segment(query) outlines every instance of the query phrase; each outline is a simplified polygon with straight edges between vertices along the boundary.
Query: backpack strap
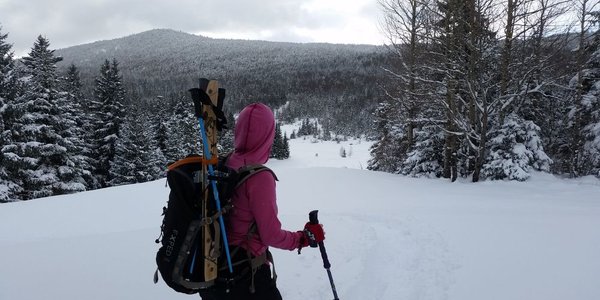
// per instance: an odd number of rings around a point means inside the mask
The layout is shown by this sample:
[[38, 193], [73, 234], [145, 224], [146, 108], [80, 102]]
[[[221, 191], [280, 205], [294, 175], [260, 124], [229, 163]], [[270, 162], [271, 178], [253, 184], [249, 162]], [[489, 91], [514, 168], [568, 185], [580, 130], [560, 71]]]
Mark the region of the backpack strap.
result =
[[[255, 275], [259, 268], [266, 263], [269, 262], [271, 263], [273, 271], [273, 281], [275, 282], [277, 279], [277, 275], [275, 269], [275, 264], [271, 253], [267, 247], [267, 250], [262, 254], [258, 256], [253, 257], [253, 256], [250, 250], [246, 250], [248, 261], [250, 265], [251, 275], [251, 283], [249, 289], [250, 293], [253, 294], [256, 292], [255, 287]], [[257, 225], [256, 222], [253, 222], [247, 234], [247, 242], [251, 239], [252, 234], [254, 234], [257, 229]]]
[[[241, 186], [242, 184], [252, 176], [258, 173], [263, 171], [267, 171], [272, 174], [276, 181], [278, 181], [278, 179], [274, 172], [269, 168], [263, 165], [259, 164], [253, 165], [247, 165], [238, 169], [237, 174], [239, 175], [234, 179], [237, 181], [233, 189], [234, 190]], [[213, 216], [206, 217], [202, 220], [202, 224], [205, 225], [210, 224], [214, 222], [221, 216], [234, 207], [230, 204], [226, 204], [228, 205], [223, 206], [221, 210], [216, 212]], [[254, 230], [251, 228], [248, 234], [254, 233]]]
[[236, 184], [235, 188], [237, 188], [242, 185], [245, 181], [251, 177], [251, 176], [263, 171], [267, 171], [271, 173], [276, 181], [278, 181], [278, 179], [274, 172], [269, 168], [261, 164], [250, 164], [252, 165], [247, 165], [242, 167], [237, 170], [237, 172], [239, 175], [237, 184]]

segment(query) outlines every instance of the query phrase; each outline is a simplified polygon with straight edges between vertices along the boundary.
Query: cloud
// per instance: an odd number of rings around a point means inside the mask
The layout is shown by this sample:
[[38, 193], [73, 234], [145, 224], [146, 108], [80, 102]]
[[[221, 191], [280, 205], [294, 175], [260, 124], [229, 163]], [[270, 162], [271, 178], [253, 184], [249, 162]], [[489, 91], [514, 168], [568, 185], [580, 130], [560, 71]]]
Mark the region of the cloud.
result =
[[123, 0], [0, 0], [0, 25], [4, 33], [9, 32], [8, 40], [13, 44], [13, 50], [20, 56], [29, 50], [38, 35], [45, 35], [50, 41], [54, 49], [104, 39], [110, 39], [155, 28], [169, 28], [187, 32], [256, 33], [248, 36], [264, 36], [266, 32], [272, 32], [272, 36], [278, 39], [289, 38], [293, 41], [311, 41], [310, 37], [303, 37], [294, 32], [294, 28], [316, 31], [320, 28], [332, 28], [344, 23], [348, 15], [343, 13], [337, 13], [331, 9], [314, 9], [315, 3], [323, 3], [322, 0], [255, 0], [251, 1], [239, 0]]

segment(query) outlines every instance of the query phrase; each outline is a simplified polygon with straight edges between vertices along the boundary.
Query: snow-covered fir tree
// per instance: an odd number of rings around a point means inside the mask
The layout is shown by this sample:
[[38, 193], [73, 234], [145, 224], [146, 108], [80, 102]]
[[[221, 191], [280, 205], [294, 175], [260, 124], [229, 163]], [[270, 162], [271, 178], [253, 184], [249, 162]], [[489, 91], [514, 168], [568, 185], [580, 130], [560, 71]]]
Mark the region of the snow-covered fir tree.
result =
[[290, 156], [290, 152], [289, 139], [288, 139], [286, 134], [284, 132], [283, 137], [283, 144], [282, 155], [283, 159], [288, 159]]
[[93, 120], [89, 112], [89, 102], [84, 95], [82, 91], [82, 85], [78, 68], [73, 64], [69, 66], [66, 74], [62, 79], [62, 87], [66, 94], [65, 101], [61, 105], [62, 113], [64, 117], [63, 126], [64, 136], [70, 143], [69, 152], [80, 176], [84, 181], [87, 189], [94, 189], [100, 187], [94, 174], [94, 168], [96, 161], [93, 157], [93, 137], [94, 133]]
[[329, 118], [326, 118], [321, 122], [323, 126], [323, 133], [322, 138], [324, 141], [328, 141], [332, 139], [331, 128], [331, 122]]
[[318, 125], [316, 124], [312, 121], [307, 118], [306, 118], [304, 119], [303, 119], [300, 127], [298, 131], [296, 136], [311, 136], [318, 135]]
[[275, 132], [273, 144], [271, 150], [271, 152], [270, 157], [278, 159], [281, 159], [283, 155], [282, 153], [283, 145], [283, 141], [281, 129], [281, 128], [278, 122], [275, 127]]
[[[571, 107], [568, 115], [569, 119], [569, 128], [580, 128], [581, 132], [580, 140], [572, 142], [571, 144], [577, 154], [573, 155], [578, 158], [573, 161], [573, 168], [578, 176], [592, 175], [600, 177], [600, 37], [599, 35], [590, 47], [595, 49], [585, 65], [585, 69], [581, 70], [571, 81], [571, 85], [575, 88], [579, 84], [580, 91], [574, 103]], [[581, 80], [577, 80], [580, 73], [581, 75]]]
[[139, 111], [133, 109], [129, 109], [129, 114], [121, 128], [120, 136], [115, 146], [115, 154], [114, 158], [111, 162], [109, 185], [114, 186], [126, 184], [146, 182], [160, 178], [166, 166], [166, 161], [154, 139], [154, 135], [151, 129], [149, 118]]
[[194, 116], [192, 102], [185, 96], [177, 97], [169, 119], [166, 123], [167, 135], [166, 150], [164, 154], [168, 162], [174, 162], [191, 154], [199, 154], [202, 150], [198, 121]]
[[97, 162], [95, 168], [95, 174], [101, 187], [109, 186], [111, 179], [109, 170], [115, 156], [116, 146], [120, 137], [120, 131], [125, 113], [124, 109], [125, 93], [122, 83], [122, 78], [118, 68], [118, 63], [115, 59], [111, 62], [107, 59], [101, 67], [99, 76], [96, 80], [96, 86], [94, 91], [95, 99], [91, 104], [94, 114], [94, 152]]
[[63, 130], [61, 110], [58, 103], [66, 102], [64, 93], [58, 91], [59, 85], [56, 70], [56, 64], [62, 58], [54, 56], [54, 51], [49, 49], [49, 41], [40, 35], [28, 56], [21, 59], [26, 68], [25, 87], [25, 93], [17, 98], [11, 110], [14, 114], [10, 130], [12, 139], [11, 144], [5, 147], [5, 153], [12, 157], [7, 167], [12, 169], [12, 175], [19, 179], [23, 190], [16, 196], [20, 199], [30, 199], [85, 190], [85, 185], [81, 183], [78, 173], [68, 151], [69, 143], [61, 134]]
[[399, 129], [396, 121], [397, 113], [396, 107], [392, 104], [391, 100], [380, 103], [374, 115], [375, 119], [374, 123], [377, 129], [379, 135], [376, 139], [376, 141], [371, 147], [371, 158], [368, 165], [369, 170], [388, 172], [393, 173], [398, 172], [405, 154], [401, 152], [402, 141], [404, 136], [403, 131]]
[[235, 119], [233, 113], [228, 113], [230, 114], [226, 114], [227, 123], [226, 127], [219, 134], [218, 144], [219, 148], [219, 153], [226, 154], [232, 152], [234, 149], [234, 137]]
[[156, 145], [160, 150], [161, 153], [166, 153], [168, 146], [168, 129], [167, 124], [171, 116], [171, 107], [164, 101], [164, 97], [160, 96], [154, 106], [150, 109], [146, 109], [144, 110], [153, 116], [150, 119], [151, 125], [154, 135], [154, 141]]
[[483, 167], [482, 174], [487, 178], [500, 180], [505, 179], [523, 181], [527, 180], [530, 176], [530, 170], [543, 171], [549, 171], [552, 161], [544, 151], [542, 143], [539, 134], [540, 128], [531, 121], [527, 121], [515, 114], [510, 114], [505, 119], [502, 126], [490, 133], [490, 153], [487, 157], [487, 160]]
[[7, 34], [3, 34], [0, 27], [0, 202], [5, 202], [13, 200], [15, 194], [19, 191], [21, 187], [15, 183], [14, 179], [8, 172], [6, 166], [9, 162], [10, 157], [5, 157], [4, 150], [4, 146], [11, 144], [11, 135], [9, 129], [11, 126], [9, 121], [4, 119], [7, 115], [8, 103], [14, 101], [16, 89], [16, 77], [14, 73], [14, 65], [13, 54], [11, 50], [12, 46], [6, 42]]
[[400, 168], [400, 174], [409, 175], [415, 177], [419, 177], [423, 176], [433, 178], [442, 176], [443, 168], [443, 154], [445, 139], [445, 135], [443, 131], [440, 131], [438, 125], [427, 125], [415, 131], [415, 144], [408, 153]]

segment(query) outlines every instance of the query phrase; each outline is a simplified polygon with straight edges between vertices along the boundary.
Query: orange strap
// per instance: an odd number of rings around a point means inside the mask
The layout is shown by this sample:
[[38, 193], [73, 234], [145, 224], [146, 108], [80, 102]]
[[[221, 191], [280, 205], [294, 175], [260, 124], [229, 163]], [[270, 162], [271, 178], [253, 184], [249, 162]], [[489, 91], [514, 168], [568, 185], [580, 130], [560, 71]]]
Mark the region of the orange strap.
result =
[[214, 157], [209, 160], [205, 159], [203, 158], [205, 157], [197, 156], [191, 156], [193, 157], [188, 157], [180, 160], [168, 166], [168, 170], [170, 171], [174, 169], [183, 165], [190, 164], [199, 163], [203, 165], [217, 165], [218, 163], [218, 157]]

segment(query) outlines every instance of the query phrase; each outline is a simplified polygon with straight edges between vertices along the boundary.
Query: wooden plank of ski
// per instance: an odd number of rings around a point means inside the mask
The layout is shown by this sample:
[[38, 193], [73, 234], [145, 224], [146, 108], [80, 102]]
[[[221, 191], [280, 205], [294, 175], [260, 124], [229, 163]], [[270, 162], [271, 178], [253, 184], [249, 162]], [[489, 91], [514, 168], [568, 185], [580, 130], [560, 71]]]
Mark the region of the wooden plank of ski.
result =
[[[217, 148], [217, 129], [216, 125], [217, 121], [216, 116], [211, 107], [207, 105], [203, 105], [203, 109], [204, 123], [208, 141], [209, 149], [211, 157], [218, 157]], [[214, 248], [219, 249], [220, 245], [220, 241], [212, 241], [210, 233], [210, 226], [204, 226], [205, 233], [204, 236], [209, 238], [205, 238], [204, 257], [209, 258], [215, 254]], [[205, 280], [208, 281], [216, 279], [218, 269], [217, 262], [211, 259], [205, 259]], [[217, 80], [210, 80], [205, 91], [215, 106], [218, 99], [218, 94], [219, 86]], [[205, 199], [210, 199], [209, 190], [206, 185], [205, 190]], [[208, 174], [207, 165], [203, 165], [203, 174]], [[206, 216], [208, 209], [206, 206], [205, 211]], [[203, 202], [208, 204], [208, 200]], [[204, 184], [208, 185], [207, 180]]]

